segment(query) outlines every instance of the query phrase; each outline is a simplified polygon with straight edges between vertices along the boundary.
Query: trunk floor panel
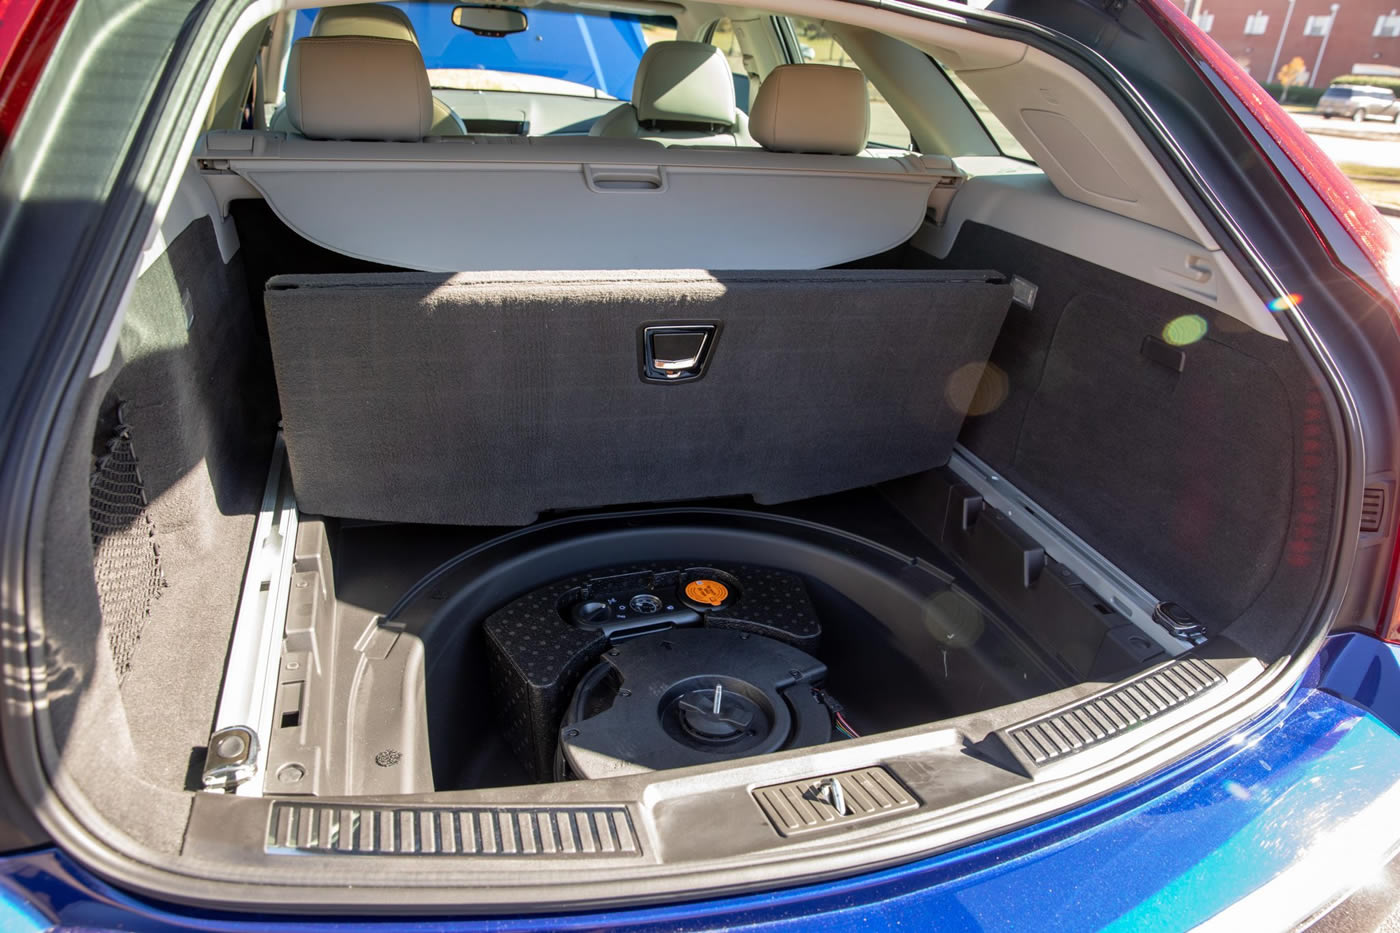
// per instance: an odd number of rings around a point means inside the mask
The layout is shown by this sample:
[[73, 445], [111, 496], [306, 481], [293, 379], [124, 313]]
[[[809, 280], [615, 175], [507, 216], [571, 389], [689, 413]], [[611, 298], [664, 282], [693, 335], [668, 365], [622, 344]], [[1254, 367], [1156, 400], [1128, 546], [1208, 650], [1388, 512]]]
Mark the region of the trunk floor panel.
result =
[[[686, 509], [733, 509], [737, 515], [799, 519], [871, 541], [900, 555], [897, 566], [923, 566], [928, 579], [944, 581], [912, 619], [906, 611], [894, 630], [824, 581], [806, 576], [807, 589], [824, 627], [819, 657], [827, 663], [826, 691], [845, 705], [845, 717], [863, 734], [883, 732], [973, 712], [1058, 689], [1075, 680], [1037, 649], [945, 555], [874, 487], [775, 506], [760, 507], [745, 499], [661, 505], [657, 510], [685, 522]], [[325, 521], [340, 622], [359, 632], [373, 617], [399, 613], [406, 593], [448, 560], [521, 529], [372, 523], [331, 519]], [[466, 620], [473, 631], [446, 647], [428, 643], [428, 664], [447, 663], [453, 676], [429, 675], [427, 688], [435, 790], [511, 786], [530, 782], [530, 773], [511, 752], [487, 691], [480, 618]], [[949, 618], [977, 646], [973, 656], [959, 650], [964, 645], [939, 640]], [[619, 528], [635, 523], [636, 508], [617, 509]], [[437, 581], [430, 599], [448, 600], [451, 584]], [[455, 736], [450, 754], [438, 748], [446, 728]], [[464, 660], [442, 662], [434, 656], [443, 651], [462, 653]], [[582, 515], [605, 522], [613, 512], [590, 510]], [[451, 680], [450, 696], [433, 686]], [[535, 528], [569, 515], [543, 517]], [[715, 554], [715, 563], [733, 563], [722, 554]]]

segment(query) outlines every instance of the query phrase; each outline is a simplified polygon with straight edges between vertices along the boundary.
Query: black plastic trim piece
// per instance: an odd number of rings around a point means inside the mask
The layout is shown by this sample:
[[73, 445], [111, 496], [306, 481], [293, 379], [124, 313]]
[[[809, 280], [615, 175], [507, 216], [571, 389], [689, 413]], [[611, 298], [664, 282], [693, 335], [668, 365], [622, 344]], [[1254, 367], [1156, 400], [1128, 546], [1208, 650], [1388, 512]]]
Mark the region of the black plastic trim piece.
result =
[[1385, 486], [1374, 484], [1364, 487], [1361, 513], [1360, 529], [1362, 533], [1370, 534], [1379, 533], [1384, 526], [1384, 519], [1387, 495]]
[[1144, 357], [1172, 372], [1179, 373], [1184, 372], [1186, 357], [1185, 351], [1177, 347], [1173, 347], [1162, 340], [1150, 335], [1144, 338], [1141, 348], [1141, 352]]

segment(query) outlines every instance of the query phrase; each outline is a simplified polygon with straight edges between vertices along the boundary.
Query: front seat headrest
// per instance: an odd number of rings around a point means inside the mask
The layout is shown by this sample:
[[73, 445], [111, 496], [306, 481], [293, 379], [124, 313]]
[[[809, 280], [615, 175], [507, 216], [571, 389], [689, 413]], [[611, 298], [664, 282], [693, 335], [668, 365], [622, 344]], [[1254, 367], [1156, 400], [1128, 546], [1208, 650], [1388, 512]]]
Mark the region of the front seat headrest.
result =
[[427, 135], [433, 121], [433, 100], [424, 63], [417, 46], [407, 40], [358, 36], [304, 37], [293, 44], [287, 70], [286, 111], [293, 129], [309, 139], [334, 139], [417, 141]]
[[751, 136], [764, 148], [775, 151], [855, 155], [865, 149], [869, 131], [869, 101], [863, 74], [854, 68], [804, 63], [780, 66], [774, 69], [761, 84], [750, 114], [749, 127]]
[[643, 55], [635, 77], [632, 103], [639, 124], [674, 123], [729, 127], [736, 123], [736, 103], [733, 80], [727, 61], [720, 49], [707, 43], [671, 40], [652, 44]]
[[418, 44], [416, 33], [408, 16], [400, 9], [376, 3], [364, 3], [345, 6], [335, 6], [322, 8], [315, 17], [309, 35], [315, 37], [360, 36], [406, 40]]

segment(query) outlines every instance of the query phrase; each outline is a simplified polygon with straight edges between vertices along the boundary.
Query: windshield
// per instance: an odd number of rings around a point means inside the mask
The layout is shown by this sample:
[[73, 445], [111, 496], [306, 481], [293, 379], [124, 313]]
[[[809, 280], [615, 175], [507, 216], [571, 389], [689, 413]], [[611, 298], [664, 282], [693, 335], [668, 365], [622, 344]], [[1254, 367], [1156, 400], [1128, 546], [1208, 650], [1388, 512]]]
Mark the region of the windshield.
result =
[[[630, 98], [637, 66], [648, 45], [659, 38], [674, 38], [675, 24], [670, 18], [644, 17], [614, 13], [592, 14], [525, 9], [529, 22], [527, 31], [500, 38], [478, 36], [451, 23], [452, 4], [430, 2], [386, 3], [405, 12], [414, 26], [433, 87], [463, 89], [521, 91]], [[309, 35], [317, 9], [298, 11], [293, 38]]]

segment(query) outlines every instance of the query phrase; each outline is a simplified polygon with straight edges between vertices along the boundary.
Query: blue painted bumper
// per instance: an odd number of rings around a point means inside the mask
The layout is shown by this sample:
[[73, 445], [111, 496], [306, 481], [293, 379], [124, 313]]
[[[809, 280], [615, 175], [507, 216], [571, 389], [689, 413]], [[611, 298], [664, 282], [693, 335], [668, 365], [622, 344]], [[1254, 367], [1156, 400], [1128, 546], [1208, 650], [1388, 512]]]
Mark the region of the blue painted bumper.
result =
[[[1039, 824], [943, 855], [850, 879], [716, 901], [545, 918], [357, 922], [206, 914], [133, 898], [92, 877], [55, 849], [0, 858], [0, 929], [38, 930], [52, 927], [149, 930], [312, 930], [698, 929], [827, 930], [891, 928], [958, 930], [1007, 929], [1183, 929], [1204, 921], [1280, 876], [1325, 840], [1332, 850], [1355, 834], [1391, 833], [1387, 846], [1400, 842], [1400, 821], [1378, 827], [1367, 807], [1400, 788], [1400, 651], [1363, 635], [1332, 637], [1292, 696], [1250, 727], [1126, 791]], [[1318, 901], [1335, 892], [1318, 890]]]

